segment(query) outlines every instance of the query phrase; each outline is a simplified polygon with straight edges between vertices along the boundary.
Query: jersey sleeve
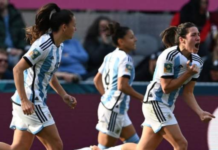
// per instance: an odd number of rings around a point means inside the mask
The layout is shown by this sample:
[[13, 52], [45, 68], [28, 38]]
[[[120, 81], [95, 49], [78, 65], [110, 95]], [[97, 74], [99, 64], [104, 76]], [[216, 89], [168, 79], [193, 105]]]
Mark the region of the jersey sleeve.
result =
[[40, 48], [38, 46], [32, 45], [31, 47], [23, 57], [30, 66], [33, 66], [34, 65], [44, 57], [45, 53], [45, 51], [44, 51]]
[[103, 62], [98, 70], [99, 73], [103, 74], [104, 70], [107, 57], [105, 57]]
[[134, 67], [131, 60], [128, 56], [127, 56], [123, 58], [123, 61], [122, 59], [118, 69], [118, 77], [126, 77], [130, 78], [131, 77], [131, 73], [134, 68]]
[[159, 59], [157, 63], [156, 69], [158, 69], [157, 71], [161, 78], [173, 78], [174, 76], [174, 61], [173, 61], [166, 59], [167, 58], [163, 55], [162, 55], [157, 59]]

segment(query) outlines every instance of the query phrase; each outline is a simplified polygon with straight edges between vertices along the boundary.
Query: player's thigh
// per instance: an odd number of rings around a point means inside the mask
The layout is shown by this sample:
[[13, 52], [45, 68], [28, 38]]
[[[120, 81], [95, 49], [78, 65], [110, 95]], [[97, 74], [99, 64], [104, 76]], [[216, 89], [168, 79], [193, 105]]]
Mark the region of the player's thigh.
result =
[[42, 144], [47, 148], [49, 148], [62, 149], [63, 145], [62, 141], [58, 132], [56, 125], [50, 125], [52, 126], [48, 126], [46, 127], [35, 136], [42, 142]]
[[18, 130], [16, 129], [14, 132], [13, 142], [11, 146], [13, 150], [29, 150], [31, 148], [35, 135], [31, 134], [30, 132]]
[[121, 140], [124, 141], [128, 139], [133, 136], [136, 132], [134, 127], [132, 124], [127, 126], [122, 128], [122, 131], [120, 137]]
[[98, 143], [106, 147], [111, 147], [115, 145], [117, 141], [117, 138], [111, 136], [107, 134], [103, 133], [100, 131], [99, 130], [98, 139]]
[[182, 133], [178, 124], [174, 125], [171, 125], [163, 127], [161, 131], [160, 132], [160, 133], [164, 139], [165, 138], [170, 144], [171, 142], [171, 145], [175, 147], [179, 145], [181, 143], [187, 144], [187, 142], [185, 138]]
[[158, 133], [154, 133], [154, 130], [153, 132], [152, 128], [145, 126], [144, 125], [142, 135], [140, 140], [137, 146], [137, 150], [155, 150], [162, 140], [163, 139], [161, 135]]

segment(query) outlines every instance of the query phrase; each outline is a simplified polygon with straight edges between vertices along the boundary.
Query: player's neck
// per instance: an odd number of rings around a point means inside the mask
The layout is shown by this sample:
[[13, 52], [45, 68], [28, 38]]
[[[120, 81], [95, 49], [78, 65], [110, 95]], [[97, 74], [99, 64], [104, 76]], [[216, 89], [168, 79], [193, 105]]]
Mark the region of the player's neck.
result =
[[59, 47], [61, 43], [65, 40], [60, 34], [59, 36], [59, 33], [52, 32], [54, 33], [52, 33], [53, 35], [54, 44], [58, 47]]
[[188, 59], [190, 59], [191, 53], [187, 50], [181, 46], [179, 46], [180, 51], [182, 54], [183, 55]]
[[130, 51], [122, 47], [118, 47], [119, 49], [120, 50], [121, 50], [128, 54], [129, 52], [130, 54]]

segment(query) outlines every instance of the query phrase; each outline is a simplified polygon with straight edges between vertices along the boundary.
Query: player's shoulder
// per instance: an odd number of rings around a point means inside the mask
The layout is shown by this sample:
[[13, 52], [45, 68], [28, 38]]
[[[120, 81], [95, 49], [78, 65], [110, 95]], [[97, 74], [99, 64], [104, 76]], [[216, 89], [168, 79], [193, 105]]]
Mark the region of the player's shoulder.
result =
[[174, 46], [169, 48], [168, 48], [163, 51], [159, 57], [161, 58], [159, 59], [163, 59], [169, 61], [173, 61], [173, 59], [181, 52], [178, 50], [178, 46]]
[[192, 61], [195, 62], [200, 63], [198, 64], [203, 65], [203, 60], [202, 59], [198, 54], [192, 53], [191, 56]]
[[37, 47], [43, 51], [50, 47], [53, 43], [53, 40], [50, 34], [43, 34], [41, 37], [36, 40], [33, 44], [36, 48]]
[[122, 50], [121, 51], [118, 47], [113, 53], [113, 55], [117, 57], [118, 59], [119, 57], [120, 62], [127, 61], [128, 62], [132, 62], [132, 57], [128, 54]]

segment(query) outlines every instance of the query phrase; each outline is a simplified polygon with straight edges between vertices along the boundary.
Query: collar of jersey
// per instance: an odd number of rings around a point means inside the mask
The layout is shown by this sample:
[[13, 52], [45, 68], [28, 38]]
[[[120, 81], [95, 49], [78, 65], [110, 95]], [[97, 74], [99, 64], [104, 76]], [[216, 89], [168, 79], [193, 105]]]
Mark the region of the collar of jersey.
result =
[[51, 33], [49, 34], [51, 38], [54, 45], [55, 45], [54, 38], [53, 39], [53, 34]]
[[[185, 57], [182, 53], [178, 45], [177, 48], [177, 49], [180, 53], [182, 55]], [[191, 63], [192, 61], [192, 56], [193, 54], [191, 52], [190, 61]]]

